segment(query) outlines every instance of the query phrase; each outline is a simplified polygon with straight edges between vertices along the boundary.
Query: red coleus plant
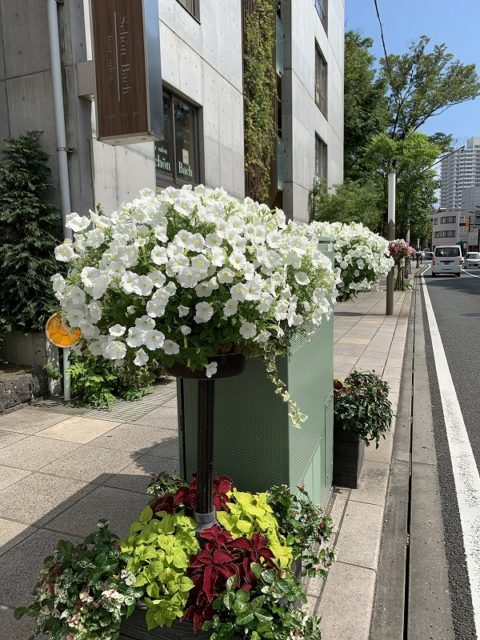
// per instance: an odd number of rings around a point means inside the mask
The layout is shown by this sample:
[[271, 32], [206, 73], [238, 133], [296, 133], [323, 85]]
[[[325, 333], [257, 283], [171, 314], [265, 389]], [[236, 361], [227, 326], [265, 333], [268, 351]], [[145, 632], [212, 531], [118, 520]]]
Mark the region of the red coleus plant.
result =
[[[186, 484], [179, 487], [174, 494], [166, 494], [155, 500], [151, 506], [154, 512], [164, 511], [171, 514], [184, 509], [186, 514], [191, 516], [195, 510], [197, 501], [197, 481], [194, 477], [189, 485]], [[213, 481], [213, 504], [216, 511], [229, 511], [227, 504], [229, 499], [227, 495], [233, 488], [233, 481], [227, 476], [216, 476]]]
[[275, 570], [274, 555], [268, 547], [267, 539], [259, 533], [254, 533], [250, 539], [244, 537], [233, 539], [232, 535], [216, 524], [198, 534], [201, 548], [191, 560], [188, 573], [195, 585], [190, 594], [189, 600], [190, 604], [183, 619], [192, 621], [195, 630], [201, 629], [203, 622], [212, 619], [215, 612], [212, 605], [214, 599], [220, 594], [226, 590], [226, 581], [235, 574], [238, 578], [236, 587], [250, 592], [256, 585], [258, 580], [251, 569], [251, 563], [257, 563]]

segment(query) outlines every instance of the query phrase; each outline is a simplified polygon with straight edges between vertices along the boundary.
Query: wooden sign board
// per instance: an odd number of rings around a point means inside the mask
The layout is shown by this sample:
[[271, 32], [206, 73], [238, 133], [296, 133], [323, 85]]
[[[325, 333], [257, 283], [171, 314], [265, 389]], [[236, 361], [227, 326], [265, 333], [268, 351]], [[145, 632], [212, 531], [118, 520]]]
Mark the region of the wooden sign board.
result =
[[163, 139], [163, 109], [158, 6], [158, 0], [91, 0], [94, 55], [96, 82], [96, 99], [98, 139], [106, 143], [115, 145]]

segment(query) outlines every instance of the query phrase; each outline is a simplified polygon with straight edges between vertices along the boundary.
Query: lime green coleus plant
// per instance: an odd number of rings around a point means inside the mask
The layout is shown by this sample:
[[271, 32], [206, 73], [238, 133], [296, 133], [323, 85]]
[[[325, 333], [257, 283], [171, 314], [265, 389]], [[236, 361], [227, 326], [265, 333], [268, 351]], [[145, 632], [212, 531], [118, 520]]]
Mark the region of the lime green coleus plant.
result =
[[227, 503], [230, 511], [217, 511], [216, 516], [219, 523], [236, 538], [244, 536], [249, 537], [256, 532], [260, 533], [266, 537], [270, 548], [277, 560], [280, 568], [289, 568], [293, 560], [292, 548], [285, 544], [285, 540], [279, 532], [279, 526], [272, 508], [268, 503], [268, 493], [251, 494], [234, 489], [227, 494], [231, 501]]
[[135, 587], [145, 587], [146, 596], [144, 600], [147, 607], [146, 621], [149, 630], [159, 626], [171, 626], [176, 618], [181, 618], [184, 614], [189, 593], [194, 585], [192, 581], [186, 574], [190, 557], [199, 550], [199, 544], [195, 535], [196, 521], [182, 514], [168, 514], [164, 512], [156, 512], [154, 518], [152, 508], [148, 506], [140, 513], [139, 520], [132, 523], [129, 536], [121, 542], [120, 548], [127, 562], [127, 567], [136, 577]]

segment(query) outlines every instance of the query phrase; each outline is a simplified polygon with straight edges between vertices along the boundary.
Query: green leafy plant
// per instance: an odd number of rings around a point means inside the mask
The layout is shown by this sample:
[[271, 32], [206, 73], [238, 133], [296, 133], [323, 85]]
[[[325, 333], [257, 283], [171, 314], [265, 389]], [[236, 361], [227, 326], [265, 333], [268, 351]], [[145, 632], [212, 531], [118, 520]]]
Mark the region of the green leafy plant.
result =
[[247, 181], [247, 192], [250, 197], [261, 202], [269, 201], [271, 175], [277, 132], [275, 117], [275, 103], [277, 99], [277, 87], [274, 57], [276, 32], [275, 21], [277, 2], [273, 0], [256, 0], [254, 9], [245, 11], [244, 28], [244, 66], [243, 71], [244, 105], [245, 170]]
[[0, 333], [13, 330], [30, 331], [42, 330], [46, 320], [55, 304], [50, 278], [58, 270], [53, 252], [61, 237], [61, 217], [54, 205], [46, 200], [51, 189], [47, 154], [42, 151], [40, 144], [41, 132], [32, 131], [15, 139], [6, 139], [2, 151], [3, 158], [0, 164], [0, 263]]
[[325, 578], [332, 563], [335, 559], [335, 553], [325, 545], [332, 533], [333, 527], [333, 521], [331, 517], [325, 514], [321, 506], [313, 504], [303, 486], [298, 487], [299, 496], [295, 494], [285, 485], [276, 485], [269, 490], [267, 499], [277, 521], [280, 535], [284, 538], [286, 544], [291, 547], [294, 559], [301, 558], [301, 565], [302, 575], [314, 576], [318, 574]]
[[393, 416], [392, 406], [388, 396], [389, 384], [373, 372], [352, 371], [343, 382], [334, 380], [334, 422], [335, 428], [341, 428], [351, 432], [359, 442], [363, 441], [368, 446], [371, 441], [375, 441], [377, 449], [381, 437], [385, 437], [385, 433], [390, 427]]
[[115, 363], [93, 355], [85, 350], [81, 355], [71, 352], [69, 371], [72, 382], [72, 394], [75, 403], [83, 406], [104, 407], [111, 408], [116, 397], [122, 398], [126, 400], [134, 400], [147, 394], [151, 389], [151, 385], [154, 381], [157, 373], [152, 363], [151, 367], [138, 368], [133, 366], [118, 367]]
[[306, 597], [300, 585], [296, 583], [292, 572], [279, 573], [269, 569], [264, 569], [260, 564], [252, 563], [251, 569], [259, 581], [250, 591], [236, 590], [237, 576], [233, 575], [228, 579], [225, 591], [213, 601], [213, 607], [216, 613], [211, 621], [204, 623], [203, 629], [212, 629], [211, 640], [221, 640], [234, 638], [236, 634], [258, 640], [262, 638], [279, 639], [302, 638], [306, 640], [321, 640], [321, 633], [319, 627], [320, 619], [297, 607], [298, 602], [306, 603]]
[[50, 362], [43, 365], [43, 369], [50, 380], [56, 380], [54, 381], [60, 380], [62, 376], [60, 371]]
[[186, 574], [190, 558], [200, 547], [195, 535], [196, 521], [182, 514], [168, 514], [164, 512], [153, 513], [151, 507], [147, 506], [140, 515], [139, 519], [130, 526], [130, 535], [121, 542], [121, 549], [127, 562], [127, 569], [135, 575], [135, 586], [145, 588], [145, 603], [147, 607], [146, 621], [149, 630], [159, 626], [171, 626], [176, 619], [181, 618], [184, 614], [189, 593], [195, 584]]
[[35, 636], [44, 633], [53, 640], [116, 640], [119, 636], [121, 621], [133, 612], [137, 600], [143, 592], [134, 586], [135, 579], [132, 573], [125, 569], [117, 543], [117, 537], [109, 530], [107, 521], [99, 521], [98, 531], [89, 535], [82, 543], [76, 546], [65, 540], [60, 540], [54, 555], [46, 558], [34, 591], [34, 601], [30, 606], [16, 608], [15, 615], [17, 619], [27, 615], [36, 618]]
[[247, 535], [251, 535], [255, 532], [261, 533], [268, 539], [269, 545], [281, 567], [289, 567], [293, 559], [291, 550], [284, 542], [279, 534], [278, 523], [268, 502], [268, 493], [253, 494], [248, 492], [240, 492], [234, 488], [230, 495], [230, 500], [227, 504], [228, 511], [217, 512], [217, 519], [224, 528], [232, 534], [234, 538]]

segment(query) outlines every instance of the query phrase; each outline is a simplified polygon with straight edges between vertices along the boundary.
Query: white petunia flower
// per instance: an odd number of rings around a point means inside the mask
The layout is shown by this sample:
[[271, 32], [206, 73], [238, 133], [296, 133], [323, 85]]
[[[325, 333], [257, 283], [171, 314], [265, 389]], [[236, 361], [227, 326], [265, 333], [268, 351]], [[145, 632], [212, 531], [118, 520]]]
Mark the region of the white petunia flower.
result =
[[119, 324], [116, 324], [109, 328], [109, 334], [115, 337], [120, 337], [125, 333], [126, 329], [126, 327]]
[[231, 298], [227, 300], [227, 301], [223, 308], [224, 315], [227, 317], [230, 317], [236, 314], [238, 309], [238, 301]]
[[205, 302], [195, 304], [196, 313], [194, 317], [194, 321], [198, 323], [205, 323], [209, 321], [213, 315], [214, 310], [210, 304]]
[[192, 331], [192, 330], [189, 326], [185, 325], [182, 325], [180, 328], [181, 333], [185, 336], [190, 334]]
[[149, 358], [149, 357], [145, 351], [141, 348], [136, 353], [136, 355], [134, 361], [133, 361], [136, 366], [143, 366], [148, 362]]
[[214, 361], [210, 363], [204, 368], [206, 369], [205, 373], [207, 378], [211, 378], [213, 376], [217, 373], [218, 365], [219, 364], [215, 361]]
[[84, 216], [80, 216], [79, 214], [74, 212], [67, 215], [66, 220], [65, 226], [75, 232], [81, 232], [85, 230], [90, 226], [91, 222], [90, 218]]
[[241, 325], [239, 332], [241, 336], [245, 339], [249, 339], [254, 338], [257, 332], [256, 326], [253, 323], [249, 322], [243, 322]]
[[157, 350], [163, 347], [165, 340], [164, 334], [160, 331], [154, 330], [144, 332], [143, 338], [145, 346], [150, 350], [153, 351]]
[[112, 340], [114, 341], [109, 342], [104, 346], [103, 351], [104, 356], [108, 359], [115, 360], [120, 360], [124, 358], [126, 354], [126, 346], [123, 342]]
[[178, 309], [178, 313], [179, 317], [184, 317], [188, 315], [190, 310], [189, 309], [188, 307], [181, 305], [179, 305]]
[[302, 271], [297, 271], [295, 274], [295, 279], [298, 284], [302, 285], [306, 285], [310, 283], [310, 279], [306, 273]]
[[163, 348], [164, 352], [168, 355], [174, 355], [178, 354], [180, 350], [179, 345], [175, 342], [171, 340], [167, 339], [168, 340], [165, 340], [163, 344]]
[[162, 265], [168, 263], [167, 248], [156, 245], [151, 252], [151, 259], [154, 264], [158, 265]]
[[54, 252], [56, 260], [60, 262], [69, 262], [76, 257], [74, 251], [72, 247], [68, 242], [64, 242], [64, 243], [56, 247], [55, 248]]

